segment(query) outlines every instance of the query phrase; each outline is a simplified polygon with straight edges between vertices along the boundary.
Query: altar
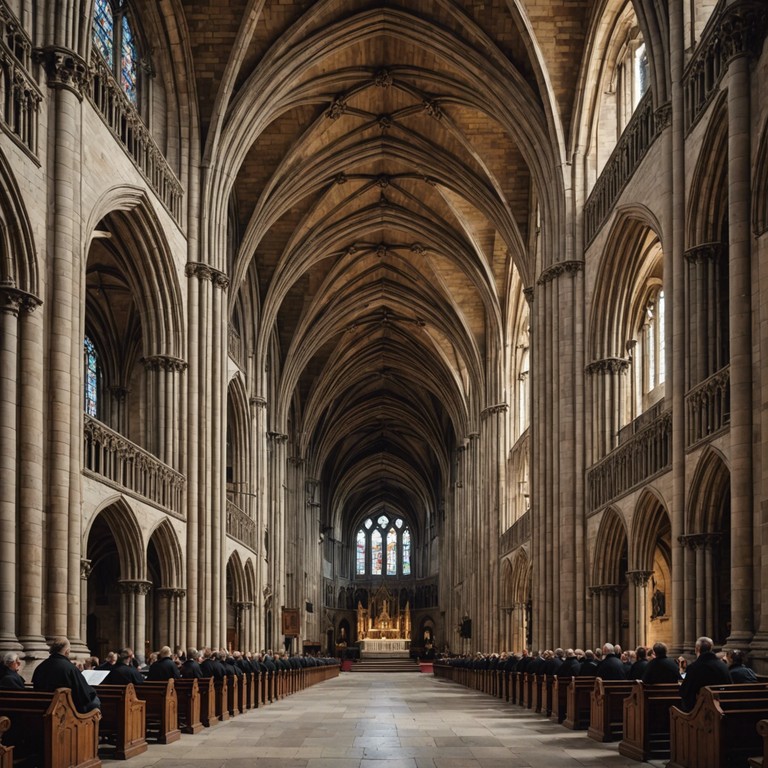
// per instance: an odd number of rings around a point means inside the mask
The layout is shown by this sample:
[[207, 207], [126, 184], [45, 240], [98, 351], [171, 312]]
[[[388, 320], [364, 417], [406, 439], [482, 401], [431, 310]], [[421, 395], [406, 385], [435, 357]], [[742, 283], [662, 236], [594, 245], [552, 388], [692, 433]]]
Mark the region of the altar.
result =
[[408, 657], [410, 653], [411, 635], [411, 619], [409, 602], [402, 611], [396, 604], [390, 615], [391, 596], [386, 588], [382, 586], [371, 602], [370, 610], [363, 608], [362, 603], [358, 602], [358, 619], [357, 634], [361, 657], [381, 656], [398, 657]]

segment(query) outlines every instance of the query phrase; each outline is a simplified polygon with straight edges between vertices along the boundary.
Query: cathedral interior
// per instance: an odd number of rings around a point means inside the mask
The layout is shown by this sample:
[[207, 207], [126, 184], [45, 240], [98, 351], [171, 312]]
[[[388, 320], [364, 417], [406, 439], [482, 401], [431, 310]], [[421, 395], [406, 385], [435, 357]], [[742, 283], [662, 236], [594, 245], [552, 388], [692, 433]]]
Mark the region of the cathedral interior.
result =
[[128, 644], [142, 657], [164, 644], [340, 653], [367, 641], [406, 641], [411, 652], [468, 652], [665, 642], [677, 653], [691, 653], [698, 635], [747, 652], [755, 668], [768, 674], [768, 471], [768, 12], [763, 0], [73, 0], [0, 0], [0, 575], [0, 651], [21, 651], [31, 671], [52, 636], [68, 635], [75, 653], [99, 655]]

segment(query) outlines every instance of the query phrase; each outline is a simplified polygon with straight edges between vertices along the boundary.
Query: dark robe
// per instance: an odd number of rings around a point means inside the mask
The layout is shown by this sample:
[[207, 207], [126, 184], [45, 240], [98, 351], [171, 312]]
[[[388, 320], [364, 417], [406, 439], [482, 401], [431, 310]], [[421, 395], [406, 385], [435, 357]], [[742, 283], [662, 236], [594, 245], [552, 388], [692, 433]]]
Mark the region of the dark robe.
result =
[[182, 676], [175, 662], [169, 657], [157, 659], [149, 668], [146, 679], [149, 681], [165, 681], [169, 679], [176, 679]]
[[650, 685], [665, 683], [679, 682], [680, 678], [678, 667], [676, 662], [670, 658], [665, 656], [663, 657], [657, 657], [649, 661], [641, 679], [645, 684]]
[[683, 711], [691, 711], [694, 707], [699, 692], [704, 686], [731, 684], [731, 679], [727, 666], [712, 652], [700, 653], [696, 660], [687, 667], [687, 672], [680, 689]]
[[112, 668], [106, 678], [102, 681], [101, 685], [119, 685], [124, 686], [130, 683], [137, 685], [143, 684], [144, 679], [140, 671], [131, 665], [118, 661]]
[[181, 678], [201, 678], [203, 675], [200, 665], [195, 659], [189, 659], [184, 662], [181, 671]]
[[0, 689], [12, 689], [25, 690], [25, 679], [16, 671], [4, 666], [0, 667], [0, 668]]
[[85, 713], [91, 710], [100, 708], [100, 702], [95, 690], [86, 681], [82, 674], [65, 655], [53, 653], [34, 670], [32, 681], [34, 690], [52, 692], [59, 688], [70, 688], [74, 705], [79, 712]]
[[614, 654], [606, 654], [597, 667], [596, 675], [604, 680], [626, 680], [626, 671], [624, 666], [619, 657]]

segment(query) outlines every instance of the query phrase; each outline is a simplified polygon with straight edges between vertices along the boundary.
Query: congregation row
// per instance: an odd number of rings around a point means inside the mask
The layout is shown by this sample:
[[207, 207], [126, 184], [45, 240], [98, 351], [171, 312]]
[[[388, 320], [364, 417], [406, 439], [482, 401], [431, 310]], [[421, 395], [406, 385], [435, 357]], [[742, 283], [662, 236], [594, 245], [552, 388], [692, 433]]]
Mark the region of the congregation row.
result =
[[222, 650], [189, 648], [185, 653], [173, 654], [167, 645], [149, 657], [147, 665], [139, 665], [130, 647], [110, 654], [103, 664], [93, 657], [85, 661], [83, 671], [71, 656], [69, 639], [60, 636], [50, 643], [50, 655], [35, 668], [28, 683], [20, 673], [21, 661], [15, 653], [5, 655], [0, 672], [0, 768], [8, 768], [22, 762], [25, 766], [85, 768], [99, 768], [102, 756], [126, 760], [145, 751], [150, 740], [163, 745], [178, 740], [182, 733], [194, 734], [250, 710], [254, 710], [339, 674], [339, 661], [333, 658], [263, 652], [256, 654]]
[[639, 646], [633, 651], [622, 651], [621, 646], [608, 643], [595, 650], [563, 649], [532, 651], [525, 649], [519, 653], [477, 653], [474, 657], [460, 656], [441, 659], [450, 665], [469, 668], [527, 673], [540, 676], [571, 677], [599, 677], [603, 680], [639, 680], [648, 685], [680, 682], [681, 709], [689, 711], [693, 708], [699, 691], [707, 685], [758, 682], [758, 676], [745, 663], [744, 653], [733, 648], [714, 654], [712, 638], [702, 637], [695, 643], [696, 660], [689, 664], [682, 655], [676, 660], [669, 657], [667, 644], [659, 641], [649, 648]]
[[618, 742], [619, 754], [637, 761], [668, 760], [666, 768], [754, 768], [768, 766], [768, 678], [757, 675], [745, 665], [743, 655], [736, 651], [715, 654], [711, 638], [701, 637], [696, 641], [696, 659], [688, 663], [668, 657], [668, 648], [661, 642], [627, 655], [608, 642], [597, 651], [560, 650], [531, 653], [478, 654], [473, 657], [446, 657], [434, 663], [434, 676], [458, 683], [540, 714], [570, 730], [585, 730], [588, 737], [599, 742]]

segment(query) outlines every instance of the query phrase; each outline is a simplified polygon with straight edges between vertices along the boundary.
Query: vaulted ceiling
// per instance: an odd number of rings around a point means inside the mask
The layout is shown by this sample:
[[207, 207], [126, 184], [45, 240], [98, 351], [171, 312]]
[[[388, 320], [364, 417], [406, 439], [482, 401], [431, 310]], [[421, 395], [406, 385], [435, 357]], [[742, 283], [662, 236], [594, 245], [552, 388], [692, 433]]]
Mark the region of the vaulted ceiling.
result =
[[256, 358], [266, 360], [270, 348], [280, 371], [277, 403], [269, 403], [276, 430], [290, 432], [294, 453], [309, 461], [308, 472], [326, 487], [328, 521], [342, 529], [383, 504], [404, 514], [418, 530], [438, 507], [452, 477], [452, 450], [478, 431], [483, 408], [507, 401], [512, 338], [528, 315], [521, 291], [536, 280], [538, 217], [553, 213], [563, 192], [559, 169], [573, 109], [590, 0], [554, 4], [495, 0], [405, 0], [401, 2], [268, 2], [184, 0], [183, 5], [193, 55], [205, 167], [204, 199], [212, 221], [230, 221], [232, 303], [251, 291]]

